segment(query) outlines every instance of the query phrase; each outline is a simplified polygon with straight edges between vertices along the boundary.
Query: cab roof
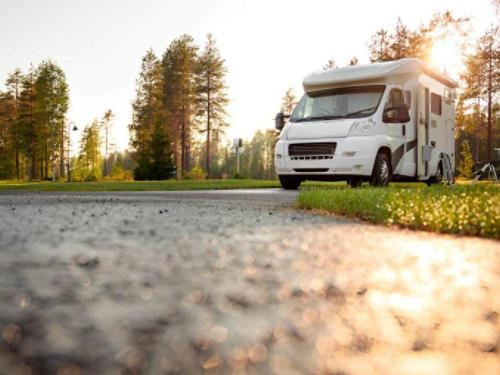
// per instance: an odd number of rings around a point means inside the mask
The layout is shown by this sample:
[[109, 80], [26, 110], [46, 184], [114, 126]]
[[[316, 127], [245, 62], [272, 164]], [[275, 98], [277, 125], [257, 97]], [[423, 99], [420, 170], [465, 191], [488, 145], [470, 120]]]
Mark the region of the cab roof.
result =
[[324, 88], [330, 85], [335, 86], [339, 84], [355, 83], [359, 83], [363, 81], [371, 81], [398, 75], [412, 73], [423, 73], [451, 88], [458, 88], [458, 83], [446, 75], [430, 67], [421, 60], [414, 58], [406, 58], [394, 61], [374, 63], [366, 65], [358, 65], [341, 68], [333, 68], [325, 70], [319, 70], [305, 77], [303, 82], [304, 90], [308, 92], [316, 91]]

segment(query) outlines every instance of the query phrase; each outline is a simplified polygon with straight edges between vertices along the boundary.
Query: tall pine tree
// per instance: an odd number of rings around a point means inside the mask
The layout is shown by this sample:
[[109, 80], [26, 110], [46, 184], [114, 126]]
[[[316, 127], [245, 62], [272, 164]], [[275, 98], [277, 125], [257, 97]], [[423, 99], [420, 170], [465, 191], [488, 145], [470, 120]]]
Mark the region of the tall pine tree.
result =
[[[205, 48], [198, 59], [196, 74], [197, 115], [200, 119], [199, 131], [205, 134], [206, 166], [206, 173], [210, 178], [211, 153], [218, 150], [218, 141], [228, 125], [226, 121], [226, 107], [228, 100], [226, 91], [225, 76], [227, 70], [224, 61], [221, 57], [212, 35], [208, 33]], [[215, 138], [215, 142], [211, 141]]]
[[[23, 75], [20, 69], [17, 69], [8, 75], [5, 85], [7, 89], [7, 93], [12, 101], [12, 113], [7, 120], [9, 124], [10, 133], [9, 138], [11, 139], [11, 143], [14, 150], [15, 176], [18, 179], [24, 178], [24, 171], [22, 167], [22, 163], [24, 159], [23, 154], [23, 147], [21, 131], [19, 121], [19, 102], [23, 79]], [[9, 178], [13, 178], [12, 174]]]
[[196, 97], [195, 70], [197, 62], [197, 48], [191, 36], [187, 35], [182, 35], [170, 44], [163, 56], [162, 62], [164, 85], [164, 107], [166, 111], [169, 132], [172, 142], [175, 161], [177, 169], [178, 177], [183, 177], [190, 170], [191, 162], [190, 158], [191, 154], [191, 145], [193, 118], [196, 108]]
[[38, 127], [36, 121], [35, 103], [36, 97], [36, 90], [35, 86], [36, 72], [32, 65], [29, 71], [23, 78], [18, 105], [18, 118], [17, 125], [19, 129], [20, 139], [20, 145], [23, 152], [28, 158], [30, 164], [29, 177], [31, 180], [40, 178], [38, 166], [38, 157], [40, 149], [40, 135], [38, 131]]
[[137, 80], [136, 97], [133, 103], [133, 120], [129, 128], [131, 135], [131, 145], [137, 166], [134, 171], [134, 178], [138, 180], [156, 180], [169, 178], [173, 169], [170, 143], [167, 132], [167, 120], [163, 103], [163, 74], [162, 67], [154, 53], [150, 48], [142, 60], [140, 76]]
[[47, 178], [49, 164], [59, 161], [59, 175], [64, 178], [65, 166], [64, 159], [65, 151], [65, 132], [66, 128], [65, 124], [69, 101], [68, 87], [63, 70], [54, 63], [50, 61], [44, 61], [39, 65], [35, 85], [36, 96], [35, 105], [35, 111], [37, 126], [37, 130], [40, 141], [42, 163], [45, 168], [43, 172], [43, 177]]

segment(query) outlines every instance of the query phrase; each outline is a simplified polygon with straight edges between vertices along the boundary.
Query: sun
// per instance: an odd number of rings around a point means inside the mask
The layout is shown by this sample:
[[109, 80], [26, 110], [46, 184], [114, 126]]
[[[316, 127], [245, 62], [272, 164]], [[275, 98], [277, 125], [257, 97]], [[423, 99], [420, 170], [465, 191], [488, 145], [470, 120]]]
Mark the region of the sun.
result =
[[449, 73], [457, 73], [460, 69], [462, 63], [460, 57], [460, 47], [458, 42], [452, 39], [448, 39], [444, 40], [439, 40], [434, 42], [432, 48], [430, 55], [430, 64], [432, 65], [441, 71]]

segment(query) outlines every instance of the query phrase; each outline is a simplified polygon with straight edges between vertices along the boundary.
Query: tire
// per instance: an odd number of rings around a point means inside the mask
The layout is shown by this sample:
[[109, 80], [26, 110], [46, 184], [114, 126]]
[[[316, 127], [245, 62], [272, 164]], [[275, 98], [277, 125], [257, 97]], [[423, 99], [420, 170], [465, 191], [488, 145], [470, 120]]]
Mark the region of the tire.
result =
[[388, 186], [389, 182], [391, 181], [392, 175], [391, 167], [389, 157], [384, 153], [378, 153], [375, 161], [372, 173], [370, 180], [370, 185], [378, 187], [384, 187]]
[[359, 188], [362, 184], [363, 180], [359, 178], [352, 178], [348, 180], [347, 179], [347, 184], [352, 188]]
[[290, 176], [280, 175], [279, 178], [282, 187], [286, 190], [297, 190], [300, 185], [302, 181], [303, 180], [299, 177], [295, 176]]
[[436, 174], [435, 176], [431, 177], [427, 180], [427, 185], [430, 186], [433, 184], [441, 184], [443, 180], [443, 170], [441, 162], [440, 162], [437, 169]]

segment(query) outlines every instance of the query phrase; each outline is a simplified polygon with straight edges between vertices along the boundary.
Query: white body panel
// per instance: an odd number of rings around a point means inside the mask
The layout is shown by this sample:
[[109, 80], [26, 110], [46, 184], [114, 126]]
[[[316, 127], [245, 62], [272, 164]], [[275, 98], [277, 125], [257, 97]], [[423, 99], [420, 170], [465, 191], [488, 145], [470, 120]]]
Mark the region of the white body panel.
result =
[[[354, 122], [366, 119], [339, 119], [294, 123], [288, 122], [282, 131], [275, 152], [276, 173], [280, 175], [298, 175], [310, 179], [336, 179], [346, 179], [352, 176], [367, 177], [371, 175], [377, 154], [382, 147], [390, 150], [393, 175], [409, 180], [426, 180], [436, 175], [441, 153], [450, 155], [454, 169], [455, 152], [454, 147], [454, 122], [455, 114], [453, 93], [456, 83], [442, 74], [431, 70], [418, 60], [412, 59], [405, 59], [395, 62], [374, 64], [363, 67], [346, 68], [311, 74], [304, 81], [304, 89], [308, 92], [322, 91], [334, 88], [373, 85], [384, 85], [385, 89], [376, 112], [369, 117], [376, 123], [364, 136], [349, 135]], [[398, 88], [404, 92], [409, 106], [410, 122], [402, 123], [383, 123], [383, 110], [391, 89]], [[302, 159], [290, 156], [288, 152], [289, 146], [298, 143], [318, 143], [321, 142], [336, 142], [336, 148], [332, 158], [318, 160]], [[433, 93], [441, 96], [441, 115], [432, 113], [430, 100]], [[424, 147], [431, 148], [429, 161], [423, 161], [423, 151]]]

